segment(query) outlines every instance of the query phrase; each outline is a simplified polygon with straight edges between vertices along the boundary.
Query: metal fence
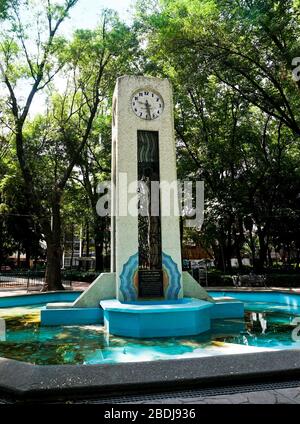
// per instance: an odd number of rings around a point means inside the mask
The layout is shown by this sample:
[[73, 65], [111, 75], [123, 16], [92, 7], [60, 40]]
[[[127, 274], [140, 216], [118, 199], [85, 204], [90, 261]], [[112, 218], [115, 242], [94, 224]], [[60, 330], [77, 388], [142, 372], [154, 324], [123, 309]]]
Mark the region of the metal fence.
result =
[[[15, 289], [13, 288], [20, 289], [26, 289], [27, 291], [34, 290], [40, 290], [43, 286], [45, 282], [45, 272], [41, 271], [8, 271], [2, 272], [1, 270], [0, 275], [0, 288]], [[63, 281], [63, 284], [72, 287], [72, 281]]]

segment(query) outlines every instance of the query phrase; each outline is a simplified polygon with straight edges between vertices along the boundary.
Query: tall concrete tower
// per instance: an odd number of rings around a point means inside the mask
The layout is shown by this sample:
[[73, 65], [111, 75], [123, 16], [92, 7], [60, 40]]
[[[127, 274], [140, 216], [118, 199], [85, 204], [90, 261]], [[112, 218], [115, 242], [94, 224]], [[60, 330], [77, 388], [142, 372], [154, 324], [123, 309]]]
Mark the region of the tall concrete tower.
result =
[[132, 301], [140, 299], [177, 299], [183, 296], [182, 283], [181, 254], [176, 165], [172, 90], [168, 79], [128, 76], [124, 76], [117, 79], [113, 100], [112, 161], [112, 179], [113, 183], [112, 198], [112, 270], [116, 276], [116, 298], [122, 301]]

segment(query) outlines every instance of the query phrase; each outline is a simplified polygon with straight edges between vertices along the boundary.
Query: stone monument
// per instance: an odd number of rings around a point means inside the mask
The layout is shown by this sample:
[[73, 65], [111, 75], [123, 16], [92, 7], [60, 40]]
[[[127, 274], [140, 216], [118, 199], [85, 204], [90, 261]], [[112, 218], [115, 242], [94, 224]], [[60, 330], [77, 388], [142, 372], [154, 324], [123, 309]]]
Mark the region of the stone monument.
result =
[[172, 88], [168, 80], [139, 76], [124, 76], [117, 79], [112, 105], [112, 162], [111, 207], [111, 273], [102, 273], [72, 304], [48, 304], [46, 310], [42, 312], [42, 324], [47, 325], [70, 323], [84, 324], [104, 322], [108, 332], [122, 336], [145, 337], [195, 335], [209, 330], [211, 318], [231, 317], [241, 317], [243, 313], [243, 303], [230, 300], [215, 302], [193, 277], [187, 272], [182, 272], [178, 198]]
[[[179, 299], [183, 297], [181, 259], [180, 233], [179, 224], [176, 163], [172, 92], [169, 81], [165, 79], [126, 76], [118, 79], [113, 98], [112, 161], [113, 198], [112, 205], [112, 270], [116, 273], [117, 285], [116, 298], [122, 301], [132, 301], [143, 298]], [[137, 200], [140, 196], [140, 201], [144, 200], [144, 208], [138, 209]], [[159, 183], [165, 188], [165, 192], [154, 183]], [[127, 190], [128, 196], [122, 196]], [[170, 186], [173, 192], [167, 191]], [[140, 181], [140, 188], [136, 183]]]

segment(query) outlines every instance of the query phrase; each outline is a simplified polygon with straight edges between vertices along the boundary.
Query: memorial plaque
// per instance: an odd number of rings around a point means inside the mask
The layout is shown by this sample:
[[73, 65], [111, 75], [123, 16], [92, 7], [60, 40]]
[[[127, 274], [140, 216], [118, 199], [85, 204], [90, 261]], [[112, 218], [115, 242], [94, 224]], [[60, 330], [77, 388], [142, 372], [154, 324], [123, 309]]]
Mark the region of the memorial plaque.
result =
[[163, 284], [163, 276], [162, 271], [158, 270], [138, 270], [139, 290], [139, 297], [164, 297]]

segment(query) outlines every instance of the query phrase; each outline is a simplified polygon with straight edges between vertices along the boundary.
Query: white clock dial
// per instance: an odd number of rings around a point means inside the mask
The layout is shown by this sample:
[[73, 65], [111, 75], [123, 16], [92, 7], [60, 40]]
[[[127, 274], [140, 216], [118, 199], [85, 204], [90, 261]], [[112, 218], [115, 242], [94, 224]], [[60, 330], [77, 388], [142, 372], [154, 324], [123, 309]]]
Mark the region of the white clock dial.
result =
[[139, 118], [147, 120], [153, 120], [158, 118], [162, 115], [164, 107], [163, 99], [161, 95], [147, 89], [140, 89], [133, 94], [131, 101], [132, 110]]

